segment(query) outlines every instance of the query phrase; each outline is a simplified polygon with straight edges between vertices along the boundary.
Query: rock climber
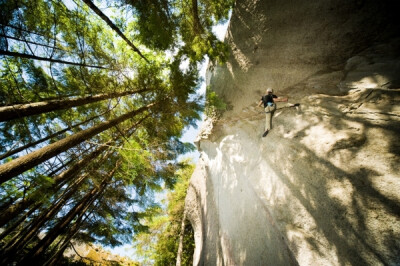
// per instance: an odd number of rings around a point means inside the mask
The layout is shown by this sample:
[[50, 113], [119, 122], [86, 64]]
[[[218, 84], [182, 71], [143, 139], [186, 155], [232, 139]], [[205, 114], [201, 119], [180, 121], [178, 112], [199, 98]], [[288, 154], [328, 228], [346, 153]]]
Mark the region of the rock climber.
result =
[[[258, 105], [259, 106], [261, 107], [262, 103], [264, 106], [264, 110], [266, 115], [265, 130], [262, 136], [265, 137], [268, 133], [269, 131], [272, 127], [272, 118], [274, 113], [276, 109], [276, 105], [275, 102], [287, 102], [289, 98], [281, 98], [276, 96], [271, 88], [266, 89], [266, 95], [262, 96], [262, 97]], [[292, 107], [297, 106], [300, 104], [290, 104], [289, 107]]]

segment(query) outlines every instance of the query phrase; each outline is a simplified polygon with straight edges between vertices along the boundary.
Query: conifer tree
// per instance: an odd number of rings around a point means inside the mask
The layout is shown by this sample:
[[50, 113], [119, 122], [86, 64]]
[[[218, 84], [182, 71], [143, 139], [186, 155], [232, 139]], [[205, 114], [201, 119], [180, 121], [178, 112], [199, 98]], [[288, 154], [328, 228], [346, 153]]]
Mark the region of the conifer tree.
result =
[[[194, 233], [184, 214], [184, 203], [189, 182], [195, 166], [184, 161], [185, 167], [176, 172], [177, 181], [173, 189], [168, 194], [168, 204], [166, 210], [164, 210], [158, 206], [150, 206], [143, 214], [143, 218], [148, 226], [148, 230], [141, 232], [136, 236], [135, 245], [137, 251], [142, 258], [144, 263], [155, 265], [191, 265], [194, 248]], [[179, 244], [181, 244], [181, 251], [178, 250]]]
[[[192, 150], [194, 146], [180, 141], [184, 128], [195, 125], [203, 108], [201, 96], [196, 95], [200, 80], [198, 76], [199, 63], [207, 56], [212, 60], [223, 60], [227, 55], [227, 46], [216, 39], [210, 27], [227, 18], [232, 1], [185, 0], [95, 1], [12, 0], [0, 2], [0, 169], [0, 226], [4, 229], [0, 235], [0, 247], [1, 261], [8, 264], [23, 263], [33, 260], [39, 263], [56, 263], [71, 239], [114, 246], [128, 242], [132, 235], [147, 230], [142, 219], [150, 206], [154, 206], [154, 193], [165, 188], [172, 188], [177, 180], [176, 172], [185, 165], [176, 161], [179, 155]], [[45, 233], [41, 240], [37, 235]]]
[[30, 116], [53, 111], [66, 109], [91, 103], [107, 99], [115, 98], [123, 96], [130, 95], [137, 93], [141, 93], [149, 90], [147, 89], [143, 89], [135, 91], [128, 91], [94, 95], [78, 98], [66, 98], [59, 100], [52, 100], [40, 102], [36, 102], [24, 104], [17, 104], [9, 106], [0, 107], [0, 122], [14, 119], [23, 117]]

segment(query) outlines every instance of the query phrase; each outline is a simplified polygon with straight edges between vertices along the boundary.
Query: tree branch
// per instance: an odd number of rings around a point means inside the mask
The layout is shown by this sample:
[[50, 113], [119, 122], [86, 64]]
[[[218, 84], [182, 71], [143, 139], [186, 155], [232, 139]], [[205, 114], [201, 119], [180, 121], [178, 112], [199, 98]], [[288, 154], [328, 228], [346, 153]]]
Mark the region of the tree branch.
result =
[[87, 67], [103, 69], [110, 69], [105, 67], [92, 65], [87, 65], [73, 62], [55, 59], [42, 57], [22, 53], [0, 50], [0, 55], [10, 56], [22, 58], [26, 58], [35, 60], [46, 61], [50, 62], [66, 64], [79, 66], [83, 67]]
[[148, 63], [150, 62], [143, 56], [143, 55], [137, 47], [129, 40], [113, 22], [91, 1], [89, 0], [81, 0], [87, 5], [104, 21], [108, 24], [107, 25], [111, 27], [121, 38], [125, 40], [130, 47], [137, 53]]

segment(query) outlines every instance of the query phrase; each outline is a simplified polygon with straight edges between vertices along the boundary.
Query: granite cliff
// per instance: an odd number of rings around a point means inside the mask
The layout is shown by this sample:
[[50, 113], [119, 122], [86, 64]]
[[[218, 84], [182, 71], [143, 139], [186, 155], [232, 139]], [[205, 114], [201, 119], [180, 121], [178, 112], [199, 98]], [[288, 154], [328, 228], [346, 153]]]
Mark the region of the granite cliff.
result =
[[[197, 142], [201, 156], [191, 180], [186, 201], [187, 216], [195, 231], [196, 248], [194, 258], [194, 265], [400, 265], [400, 37], [399, 22], [396, 16], [400, 11], [395, 1], [351, 0], [342, 1], [238, 0], [234, 8], [225, 41], [231, 46], [231, 55], [226, 65], [210, 66], [206, 83], [230, 106], [221, 117], [206, 119]], [[273, 119], [273, 128], [266, 138], [261, 138], [264, 128], [264, 113], [257, 103], [268, 86], [279, 96], [288, 97], [290, 103], [300, 103], [299, 107], [289, 108], [280, 103]]]

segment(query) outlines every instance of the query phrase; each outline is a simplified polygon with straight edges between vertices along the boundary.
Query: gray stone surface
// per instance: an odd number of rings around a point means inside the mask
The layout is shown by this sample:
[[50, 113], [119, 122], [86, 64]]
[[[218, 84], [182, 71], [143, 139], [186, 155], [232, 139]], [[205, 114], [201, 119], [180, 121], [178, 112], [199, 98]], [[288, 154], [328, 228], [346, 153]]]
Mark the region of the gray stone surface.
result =
[[[400, 41], [399, 26], [395, 16], [399, 11], [393, 1], [292, 1], [288, 0], [274, 1], [238, 0], [232, 16], [226, 39], [233, 49], [228, 63], [210, 68], [207, 80], [212, 90], [216, 91], [229, 105], [230, 109], [218, 120], [207, 119], [197, 141], [201, 156], [191, 182], [186, 201], [186, 209], [196, 235], [195, 265], [400, 265], [400, 255]], [[278, 96], [289, 97], [290, 103], [300, 103], [300, 107], [290, 109], [280, 102], [273, 119], [273, 128], [266, 138], [262, 138], [264, 115], [257, 103], [267, 87], [271, 87]]]

